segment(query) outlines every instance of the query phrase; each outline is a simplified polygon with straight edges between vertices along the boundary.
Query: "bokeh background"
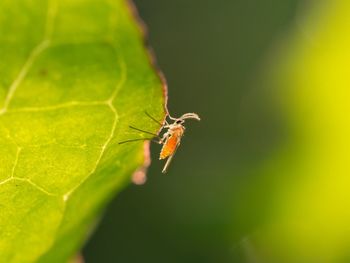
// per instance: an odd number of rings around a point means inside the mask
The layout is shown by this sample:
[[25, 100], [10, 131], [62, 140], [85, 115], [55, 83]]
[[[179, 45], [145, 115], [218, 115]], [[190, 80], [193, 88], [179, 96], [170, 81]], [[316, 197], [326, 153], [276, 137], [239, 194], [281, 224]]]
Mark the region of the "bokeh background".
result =
[[343, 1], [259, 0], [178, 0], [174, 1], [154, 0], [136, 0], [135, 4], [149, 29], [149, 42], [155, 51], [159, 66], [165, 74], [169, 87], [169, 110], [175, 117], [189, 111], [201, 115], [202, 122], [188, 121], [186, 134], [167, 175], [161, 175], [162, 163], [158, 161], [159, 145], [152, 145], [153, 162], [149, 170], [147, 183], [142, 186], [131, 185], [118, 195], [106, 211], [98, 228], [86, 245], [83, 252], [86, 262], [153, 262], [181, 263], [270, 262], [350, 262], [349, 253], [350, 243], [348, 178], [349, 144], [348, 100], [349, 96], [349, 51], [350, 5]]

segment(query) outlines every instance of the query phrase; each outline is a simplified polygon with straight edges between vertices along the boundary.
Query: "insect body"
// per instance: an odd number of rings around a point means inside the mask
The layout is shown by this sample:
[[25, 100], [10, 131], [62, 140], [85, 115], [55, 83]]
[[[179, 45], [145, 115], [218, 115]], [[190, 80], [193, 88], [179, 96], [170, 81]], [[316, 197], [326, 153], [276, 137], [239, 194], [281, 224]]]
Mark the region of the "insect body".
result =
[[180, 127], [175, 127], [168, 131], [169, 134], [165, 141], [161, 150], [159, 159], [164, 159], [168, 157], [174, 153], [177, 147], [180, 144], [181, 140], [182, 135], [183, 137], [184, 131], [184, 127]]
[[186, 113], [179, 118], [173, 118], [168, 115], [169, 119], [173, 120], [174, 122], [170, 124], [166, 121], [163, 125], [161, 130], [166, 129], [168, 130], [163, 134], [162, 139], [158, 142], [163, 145], [159, 158], [160, 160], [168, 158], [161, 173], [166, 173], [170, 164], [170, 163], [174, 156], [177, 149], [180, 145], [181, 139], [185, 132], [185, 128], [184, 124], [186, 119], [191, 119], [200, 120], [199, 116], [195, 113]]
[[[184, 124], [186, 119], [194, 119], [199, 121], [200, 119], [198, 115], [194, 113], [187, 113], [178, 118], [174, 118], [169, 115], [167, 117], [173, 122], [169, 124], [166, 119], [163, 124], [159, 122], [151, 116], [146, 112], [147, 116], [148, 116], [154, 121], [161, 125], [160, 134], [165, 130], [167, 131], [160, 137], [158, 135], [130, 126], [130, 128], [149, 134], [154, 135], [154, 138], [149, 138], [149, 140], [157, 139], [156, 142], [163, 145], [160, 153], [159, 160], [167, 159], [163, 169], [161, 173], [166, 173], [175, 153], [181, 142], [181, 138], [183, 137], [185, 130]], [[146, 140], [144, 139], [133, 139], [135, 140], [130, 140], [119, 143], [122, 143], [141, 140]]]
[[170, 124], [166, 122], [162, 127], [162, 129], [167, 129], [167, 131], [163, 134], [162, 139], [158, 142], [164, 145], [161, 150], [159, 160], [168, 158], [161, 173], [166, 173], [175, 153], [181, 142], [181, 139], [184, 134], [185, 130], [184, 123], [186, 119], [195, 119], [199, 121], [200, 119], [198, 115], [194, 113], [187, 113], [178, 118], [173, 118], [169, 116], [170, 119], [174, 121], [174, 122]]

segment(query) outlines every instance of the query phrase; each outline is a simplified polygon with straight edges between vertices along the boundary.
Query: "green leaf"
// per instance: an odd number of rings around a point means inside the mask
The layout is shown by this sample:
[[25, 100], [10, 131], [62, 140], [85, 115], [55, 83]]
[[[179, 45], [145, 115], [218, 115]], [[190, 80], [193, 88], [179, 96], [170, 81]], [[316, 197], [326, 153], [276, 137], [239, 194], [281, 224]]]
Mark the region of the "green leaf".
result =
[[121, 0], [64, 0], [60, 1], [2, 0], [0, 4], [0, 77], [0, 143], [1, 147], [0, 188], [0, 253], [2, 262], [67, 262], [81, 247], [106, 204], [116, 193], [130, 181], [130, 176], [147, 161], [148, 144], [145, 150], [142, 142], [119, 145], [120, 141], [145, 136], [127, 128], [131, 124], [156, 133], [160, 126], [150, 120], [143, 112], [147, 111], [160, 121], [165, 115], [165, 101], [162, 82], [152, 66], [143, 44], [142, 34], [126, 2]]

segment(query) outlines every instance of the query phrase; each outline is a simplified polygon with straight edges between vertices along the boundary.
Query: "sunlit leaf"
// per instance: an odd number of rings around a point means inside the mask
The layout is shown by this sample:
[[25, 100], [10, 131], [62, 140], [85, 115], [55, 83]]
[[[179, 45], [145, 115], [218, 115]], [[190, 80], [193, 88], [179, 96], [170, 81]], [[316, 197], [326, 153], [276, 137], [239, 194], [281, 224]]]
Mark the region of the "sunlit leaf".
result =
[[79, 250], [105, 205], [130, 179], [131, 174], [143, 165], [146, 159], [142, 142], [125, 145], [117, 144], [122, 140], [144, 136], [128, 129], [131, 124], [153, 132], [157, 131], [159, 125], [151, 121], [144, 113], [145, 109], [158, 119], [164, 118], [164, 99], [161, 81], [151, 64], [143, 43], [142, 34], [127, 3], [121, 0], [110, 1], [106, 0], [62, 1], [2, 0], [0, 4], [0, 143], [1, 147], [0, 186], [0, 262], [65, 262]]

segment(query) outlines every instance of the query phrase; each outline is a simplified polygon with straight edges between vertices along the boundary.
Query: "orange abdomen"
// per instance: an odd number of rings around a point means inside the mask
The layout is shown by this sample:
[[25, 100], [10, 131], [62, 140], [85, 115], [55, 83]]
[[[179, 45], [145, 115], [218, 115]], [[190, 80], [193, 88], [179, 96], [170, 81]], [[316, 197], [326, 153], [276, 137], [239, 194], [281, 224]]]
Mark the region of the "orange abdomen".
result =
[[179, 139], [179, 138], [175, 133], [168, 138], [164, 144], [160, 153], [160, 158], [158, 159], [164, 159], [173, 154], [176, 149]]

